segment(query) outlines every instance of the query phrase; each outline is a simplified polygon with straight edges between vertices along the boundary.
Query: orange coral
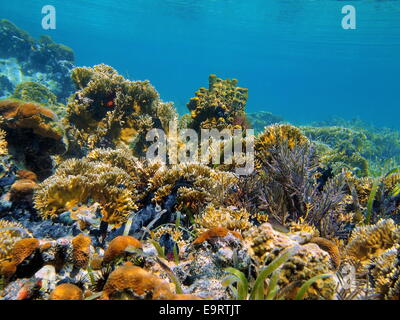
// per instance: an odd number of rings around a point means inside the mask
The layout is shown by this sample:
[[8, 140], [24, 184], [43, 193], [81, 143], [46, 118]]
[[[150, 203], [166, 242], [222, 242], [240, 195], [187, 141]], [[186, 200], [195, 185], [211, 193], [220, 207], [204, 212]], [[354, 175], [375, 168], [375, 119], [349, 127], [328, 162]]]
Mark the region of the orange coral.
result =
[[83, 298], [83, 293], [81, 289], [77, 286], [73, 284], [68, 283], [64, 283], [59, 285], [54, 289], [50, 295], [49, 300], [82, 300]]
[[133, 237], [129, 236], [118, 236], [111, 241], [106, 251], [105, 252], [103, 262], [105, 263], [109, 263], [119, 256], [123, 255], [125, 251], [128, 246], [132, 246], [136, 248], [142, 248], [142, 243], [141, 245], [140, 241]]
[[62, 134], [47, 123], [48, 120], [52, 121], [56, 119], [56, 115], [50, 110], [43, 107], [38, 104], [28, 102], [28, 103], [16, 100], [2, 100], [0, 103], [0, 114], [6, 121], [8, 128], [27, 128], [32, 129], [34, 133], [40, 135], [40, 136], [58, 140], [62, 138]]
[[130, 264], [123, 265], [111, 273], [103, 289], [102, 300], [109, 300], [111, 296], [115, 293], [121, 292], [125, 290], [132, 290], [136, 295], [141, 296], [151, 294], [154, 299], [171, 299], [173, 295], [170, 290], [168, 283], [158, 278], [152, 274], [141, 268]]
[[323, 250], [329, 253], [330, 257], [333, 264], [336, 269], [340, 266], [341, 260], [341, 256], [339, 250], [337, 246], [334, 242], [324, 238], [318, 237], [314, 237], [309, 241], [316, 244]]
[[34, 191], [37, 187], [37, 183], [35, 181], [27, 179], [21, 179], [16, 181], [15, 181], [11, 187], [10, 192], [10, 199], [13, 201], [20, 200], [26, 197], [30, 197], [33, 195]]
[[37, 176], [34, 172], [26, 170], [18, 170], [17, 173], [18, 178], [21, 179], [26, 179], [37, 182]]
[[4, 262], [0, 263], [0, 275], [2, 275], [7, 282], [12, 276], [13, 276], [16, 271], [17, 267], [16, 263], [11, 261], [2, 261]]
[[214, 227], [203, 233], [197, 238], [195, 240], [192, 244], [199, 244], [211, 238], [221, 237], [225, 237], [230, 233], [236, 237], [241, 240], [243, 239], [239, 232], [229, 230], [229, 229], [222, 227]]
[[14, 246], [12, 252], [12, 262], [13, 262], [17, 265], [21, 263], [22, 262], [34, 252], [39, 246], [39, 240], [34, 238], [27, 238], [25, 239], [19, 240]]
[[89, 260], [90, 250], [91, 241], [90, 237], [85, 235], [81, 233], [72, 240], [73, 250], [72, 254], [73, 256], [74, 265], [79, 268], [86, 268], [88, 264]]

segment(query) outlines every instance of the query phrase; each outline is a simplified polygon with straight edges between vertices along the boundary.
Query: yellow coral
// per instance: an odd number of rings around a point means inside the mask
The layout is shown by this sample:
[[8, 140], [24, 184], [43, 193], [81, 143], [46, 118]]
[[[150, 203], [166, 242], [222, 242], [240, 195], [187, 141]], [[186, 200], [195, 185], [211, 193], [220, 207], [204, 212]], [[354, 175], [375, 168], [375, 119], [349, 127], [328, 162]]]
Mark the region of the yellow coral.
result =
[[392, 219], [378, 221], [375, 225], [361, 226], [355, 228], [351, 234], [345, 249], [345, 254], [351, 259], [355, 259], [363, 263], [367, 263], [372, 258], [380, 256], [383, 252], [392, 247], [399, 241], [399, 228]]
[[248, 99], [248, 89], [237, 87], [238, 80], [234, 79], [229, 79], [223, 80], [213, 75], [209, 75], [209, 89], [201, 88], [195, 93], [195, 97], [191, 98], [187, 106], [190, 112], [192, 120], [189, 126], [195, 130], [216, 128], [220, 130], [225, 129], [243, 128], [247, 126], [244, 110]]
[[274, 125], [267, 126], [261, 134], [257, 136], [255, 143], [256, 159], [262, 163], [266, 161], [270, 158], [270, 149], [277, 147], [285, 143], [292, 149], [297, 145], [302, 145], [310, 143], [306, 136], [304, 136], [300, 129], [292, 125], [288, 124], [272, 124]]
[[[282, 288], [297, 282], [304, 282], [317, 275], [334, 272], [334, 268], [332, 267], [330, 255], [313, 243], [309, 243], [300, 245], [286, 234], [275, 231], [269, 223], [264, 223], [258, 227], [254, 227], [243, 233], [246, 245], [251, 256], [262, 265], [267, 265], [280, 255], [282, 251], [295, 246], [299, 246], [298, 252], [282, 265], [279, 276], [278, 285]], [[321, 279], [312, 285], [307, 294], [307, 298], [312, 299], [317, 299], [322, 296], [325, 299], [332, 299], [335, 293], [336, 283], [332, 277], [327, 279]], [[299, 286], [295, 286], [294, 292], [288, 293], [287, 299], [292, 298]]]
[[4, 130], [0, 129], [0, 156], [7, 155], [8, 153], [8, 145], [6, 139], [6, 132]]
[[235, 194], [230, 190], [237, 182], [237, 178], [231, 173], [214, 170], [206, 166], [198, 164], [182, 164], [168, 168], [162, 168], [155, 173], [149, 180], [149, 192], [154, 192], [153, 202], [157, 202], [161, 201], [175, 189], [177, 192], [178, 210], [189, 210], [196, 215], [199, 211], [209, 203], [212, 203], [217, 206]]
[[250, 214], [244, 209], [238, 209], [233, 207], [223, 208], [216, 208], [211, 204], [205, 209], [203, 213], [195, 218], [195, 223], [199, 225], [199, 231], [203, 231], [206, 229], [216, 227], [224, 227], [230, 230], [244, 230], [248, 229], [252, 226], [250, 222]]
[[44, 218], [53, 218], [62, 212], [70, 210], [79, 205], [86, 204], [90, 201], [96, 202], [100, 204], [103, 221], [113, 224], [119, 224], [123, 222], [131, 211], [137, 208], [134, 202], [136, 196], [132, 191], [128, 189], [131, 177], [122, 169], [100, 162], [92, 162], [85, 159], [71, 159], [62, 163], [53, 176], [52, 176], [41, 183], [35, 193], [34, 198], [35, 206]]

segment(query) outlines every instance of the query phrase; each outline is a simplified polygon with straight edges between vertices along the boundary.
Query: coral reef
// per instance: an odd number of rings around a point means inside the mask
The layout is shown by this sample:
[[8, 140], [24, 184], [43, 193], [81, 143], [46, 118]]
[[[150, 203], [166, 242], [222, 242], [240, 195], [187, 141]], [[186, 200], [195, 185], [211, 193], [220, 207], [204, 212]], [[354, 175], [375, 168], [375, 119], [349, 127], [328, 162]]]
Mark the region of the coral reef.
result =
[[[251, 229], [243, 234], [249, 249], [250, 255], [260, 263], [264, 263], [267, 265], [271, 262], [284, 250], [293, 246], [300, 245], [300, 247], [296, 254], [287, 261], [281, 268], [278, 283], [282, 288], [298, 281], [308, 280], [314, 276], [327, 273], [332, 273], [334, 270], [330, 260], [330, 255], [315, 244], [308, 242], [306, 238], [300, 244], [291, 239], [291, 235], [288, 235], [275, 231], [269, 223], [265, 223], [257, 227]], [[322, 296], [325, 299], [332, 299], [335, 293], [336, 282], [332, 277], [326, 279], [322, 279], [313, 284], [313, 288], [308, 291], [308, 298], [318, 298]]]
[[177, 119], [177, 114], [172, 104], [161, 102], [158, 93], [148, 81], [134, 81], [126, 80], [111, 67], [104, 65], [98, 65], [91, 68], [75, 68], [72, 72], [72, 79], [79, 90], [75, 93], [74, 97], [67, 106], [67, 114], [65, 120], [67, 131], [74, 147], [79, 150], [71, 150], [71, 152], [86, 152], [97, 147], [131, 147], [139, 155], [146, 151], [145, 133], [152, 128], [162, 128], [168, 132], [167, 124], [171, 121]]
[[[64, 102], [73, 91], [73, 85], [70, 77], [70, 73], [74, 63], [74, 53], [70, 48], [64, 45], [55, 43], [49, 36], [43, 36], [38, 40], [34, 39], [26, 32], [16, 26], [8, 20], [2, 19], [0, 22], [0, 43], [2, 44], [0, 50], [0, 82], [5, 84], [0, 88], [0, 97], [10, 97], [13, 93], [14, 89], [18, 89], [16, 93], [31, 96], [39, 89], [42, 93], [46, 91], [47, 97], [54, 97], [55, 94], [59, 100]], [[17, 85], [23, 82], [37, 83], [28, 90], [33, 90], [32, 93], [22, 93]], [[48, 89], [43, 91], [43, 86]]]
[[238, 81], [235, 79], [229, 79], [223, 80], [213, 75], [209, 75], [209, 89], [201, 88], [196, 92], [195, 97], [191, 98], [187, 106], [191, 115], [191, 121], [188, 126], [199, 132], [201, 128], [206, 129], [211, 129], [215, 128], [219, 130], [225, 129], [246, 128], [249, 126], [246, 119], [246, 115], [244, 111], [247, 102], [248, 94], [248, 90], [237, 86]]
[[54, 174], [39, 185], [34, 197], [35, 206], [44, 218], [57, 218], [61, 213], [69, 211], [70, 217], [76, 220], [85, 220], [85, 217], [90, 218], [90, 212], [96, 217], [96, 207], [99, 206], [101, 216], [101, 220], [111, 224], [119, 224], [125, 221], [130, 212], [137, 208], [134, 202], [136, 196], [132, 191], [127, 188], [130, 181], [130, 176], [123, 170], [105, 163], [93, 161], [86, 159], [71, 159], [63, 162], [57, 169]]

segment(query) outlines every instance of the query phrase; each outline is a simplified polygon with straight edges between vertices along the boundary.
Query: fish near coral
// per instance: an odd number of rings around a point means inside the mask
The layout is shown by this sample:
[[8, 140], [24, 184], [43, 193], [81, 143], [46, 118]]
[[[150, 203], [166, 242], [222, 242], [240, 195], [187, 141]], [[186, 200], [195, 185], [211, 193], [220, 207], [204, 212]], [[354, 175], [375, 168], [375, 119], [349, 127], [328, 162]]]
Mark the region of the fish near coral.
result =
[[105, 252], [103, 262], [104, 264], [112, 262], [114, 259], [123, 255], [126, 254], [125, 250], [130, 246], [140, 249], [142, 248], [142, 245], [140, 241], [135, 238], [131, 236], [119, 236], [115, 238], [109, 243], [107, 250]]
[[203, 233], [199, 236], [193, 241], [192, 245], [200, 244], [210, 239], [217, 238], [221, 238], [225, 237], [229, 234], [231, 234], [237, 238], [241, 240], [243, 239], [239, 232], [229, 230], [229, 229], [222, 227], [214, 227]]
[[72, 240], [72, 244], [73, 248], [72, 254], [75, 267], [84, 269], [88, 266], [90, 253], [91, 240], [89, 236], [87, 236], [82, 233], [81, 233]]
[[171, 299], [173, 295], [167, 282], [160, 279], [143, 269], [139, 267], [126, 264], [120, 267], [119, 267], [111, 273], [103, 289], [102, 300], [107, 300], [112, 299], [113, 295], [124, 291], [129, 290], [138, 298], [145, 298], [150, 296], [154, 299]]
[[50, 295], [49, 300], [83, 300], [83, 293], [81, 289], [77, 286], [73, 284], [69, 283], [64, 283], [59, 285], [54, 289]]

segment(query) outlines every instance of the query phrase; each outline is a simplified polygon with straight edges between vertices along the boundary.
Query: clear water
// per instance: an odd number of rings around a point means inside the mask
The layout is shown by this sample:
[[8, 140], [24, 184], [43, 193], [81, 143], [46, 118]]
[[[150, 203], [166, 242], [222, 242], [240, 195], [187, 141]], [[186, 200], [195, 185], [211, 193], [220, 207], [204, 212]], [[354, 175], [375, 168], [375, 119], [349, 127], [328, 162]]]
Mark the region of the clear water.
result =
[[[198, 88], [207, 85], [208, 74], [214, 73], [221, 77], [231, 77], [239, 79], [239, 85], [249, 88], [250, 97], [247, 110], [251, 112], [264, 110], [279, 114], [289, 121], [300, 123], [326, 119], [333, 115], [349, 119], [358, 117], [379, 126], [400, 127], [399, 89], [400, 59], [400, 1], [369, 0], [349, 1], [317, 0], [94, 0], [15, 0], [9, 1], [1, 0], [0, 5], [0, 18], [7, 18], [33, 35], [47, 34], [74, 49], [77, 65], [109, 64], [131, 79], [149, 79], [155, 86], [164, 101], [174, 101], [181, 113], [186, 111], [185, 104]], [[46, 31], [41, 28], [41, 7], [47, 4], [53, 4], [57, 10], [57, 30]], [[342, 17], [341, 8], [348, 4], [355, 6], [357, 13], [357, 30], [344, 30], [341, 26]]]

